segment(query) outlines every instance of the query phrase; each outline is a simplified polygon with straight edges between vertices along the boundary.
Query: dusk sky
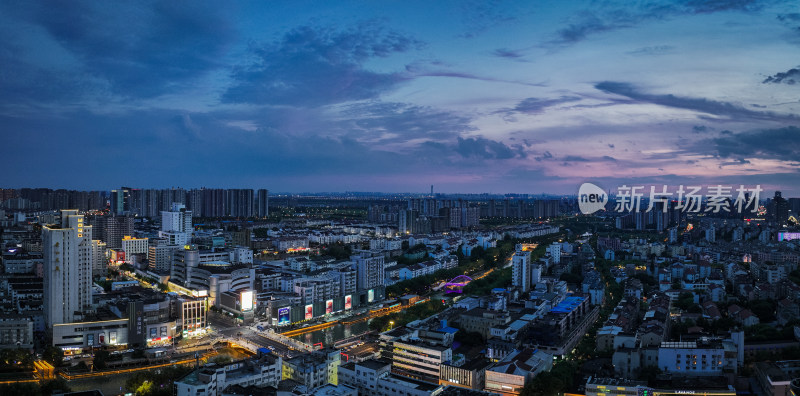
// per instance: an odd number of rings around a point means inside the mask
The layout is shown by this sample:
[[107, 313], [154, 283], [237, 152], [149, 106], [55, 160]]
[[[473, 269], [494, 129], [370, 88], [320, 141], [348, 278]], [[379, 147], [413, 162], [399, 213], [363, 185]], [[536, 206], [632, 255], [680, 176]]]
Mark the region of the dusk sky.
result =
[[40, 187], [107, 190], [122, 185], [136, 187], [247, 187], [289, 192], [338, 191], [424, 192], [434, 183], [437, 192], [572, 193], [586, 180], [608, 188], [624, 184], [760, 184], [767, 190], [782, 189], [785, 196], [800, 196], [800, 8], [797, 1], [698, 0], [622, 1], [502, 1], [224, 2], [136, 1], [0, 2], [0, 187]]

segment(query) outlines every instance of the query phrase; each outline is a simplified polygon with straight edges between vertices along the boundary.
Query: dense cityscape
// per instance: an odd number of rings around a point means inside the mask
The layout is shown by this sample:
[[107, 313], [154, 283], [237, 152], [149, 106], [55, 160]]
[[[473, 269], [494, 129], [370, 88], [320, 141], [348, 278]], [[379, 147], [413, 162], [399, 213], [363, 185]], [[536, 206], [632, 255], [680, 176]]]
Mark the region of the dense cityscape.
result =
[[515, 0], [161, 1], [0, 1], [0, 395], [82, 396], [800, 396], [800, 64], [800, 16], [797, 0], [615, 0], [525, 1]]
[[[624, 195], [612, 195], [601, 211], [584, 215], [580, 209], [588, 196], [449, 196], [445, 194], [273, 194], [265, 189], [144, 189], [123, 187], [108, 191], [75, 191], [25, 188], [0, 190], [3, 253], [1, 342], [6, 378], [2, 392], [32, 392], [39, 382], [45, 389], [84, 392], [193, 395], [311, 394], [505, 395], [691, 393], [726, 396], [748, 389], [757, 394], [787, 395], [800, 366], [800, 231], [797, 220], [800, 198], [783, 198], [780, 192], [754, 203], [755, 211], [713, 211], [712, 199], [703, 199], [696, 214], [681, 200], [651, 203], [646, 196], [635, 213], [616, 210]], [[727, 198], [722, 206], [733, 209], [735, 202]]]

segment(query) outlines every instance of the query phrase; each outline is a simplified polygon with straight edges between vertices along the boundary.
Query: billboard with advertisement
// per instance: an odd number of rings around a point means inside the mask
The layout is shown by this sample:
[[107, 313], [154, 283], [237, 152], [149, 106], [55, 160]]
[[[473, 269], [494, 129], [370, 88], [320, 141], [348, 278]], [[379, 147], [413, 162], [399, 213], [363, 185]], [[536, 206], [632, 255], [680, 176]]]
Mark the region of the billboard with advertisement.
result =
[[345, 298], [344, 308], [347, 310], [351, 309], [352, 307], [352, 296], [350, 295], [346, 295]]
[[800, 239], [800, 233], [794, 232], [779, 232], [778, 235], [778, 241], [787, 241]]
[[374, 291], [373, 289], [369, 289], [368, 292], [368, 298], [367, 298], [370, 303], [374, 301]]
[[326, 303], [326, 311], [325, 309], [326, 314], [331, 314], [333, 311], [333, 300], [327, 300]]
[[311, 304], [305, 306], [305, 313], [304, 318], [307, 320], [313, 318], [313, 305]]
[[244, 312], [253, 310], [253, 299], [254, 293], [250, 290], [241, 292], [240, 305], [241, 311]]
[[286, 325], [290, 324], [291, 320], [290, 319], [290, 307], [282, 307], [284, 308], [279, 308], [278, 313], [278, 325]]

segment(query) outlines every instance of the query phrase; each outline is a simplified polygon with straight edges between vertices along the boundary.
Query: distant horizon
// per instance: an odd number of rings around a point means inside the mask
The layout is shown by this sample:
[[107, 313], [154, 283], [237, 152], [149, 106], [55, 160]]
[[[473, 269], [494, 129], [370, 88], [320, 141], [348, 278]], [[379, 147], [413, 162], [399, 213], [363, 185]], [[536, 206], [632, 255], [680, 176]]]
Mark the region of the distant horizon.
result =
[[[268, 188], [263, 188], [269, 191], [269, 197], [299, 195], [345, 195], [349, 194], [360, 195], [374, 194], [379, 195], [386, 195], [431, 196], [430, 192], [370, 191], [298, 191], [294, 192], [286, 191], [274, 191]], [[535, 197], [540, 196], [568, 197], [578, 196], [578, 185], [573, 193], [538, 192], [527, 193], [523, 192], [438, 192], [434, 190], [433, 196], [441, 195], [448, 196], [467, 195], [478, 196], [482, 195], [495, 196], [504, 196], [523, 195]], [[250, 187], [188, 187], [172, 186], [170, 187], [130, 187], [131, 189], [150, 190], [182, 189], [186, 191], [205, 189], [221, 189], [225, 190], [240, 189], [252, 189], [255, 195], [260, 188]], [[113, 190], [117, 190], [121, 187], [116, 187], [108, 189], [86, 189], [42, 187], [0, 187], [0, 189], [45, 189], [89, 192], [93, 191], [109, 193]], [[765, 189], [761, 192], [760, 199], [773, 198], [775, 191], [780, 191], [783, 198], [800, 198], [800, 195], [784, 190]], [[604, 188], [612, 197], [618, 192], [616, 188]], [[645, 186], [645, 189], [641, 191], [644, 198], [649, 198], [649, 186]], [[725, 185], [733, 187], [733, 198], [736, 194], [735, 189], [740, 185]], [[678, 186], [667, 185], [673, 192]], [[707, 186], [712, 186], [717, 184], [702, 185], [704, 193]], [[756, 185], [745, 185], [745, 187], [753, 187]], [[705, 197], [706, 193], [700, 194]]]

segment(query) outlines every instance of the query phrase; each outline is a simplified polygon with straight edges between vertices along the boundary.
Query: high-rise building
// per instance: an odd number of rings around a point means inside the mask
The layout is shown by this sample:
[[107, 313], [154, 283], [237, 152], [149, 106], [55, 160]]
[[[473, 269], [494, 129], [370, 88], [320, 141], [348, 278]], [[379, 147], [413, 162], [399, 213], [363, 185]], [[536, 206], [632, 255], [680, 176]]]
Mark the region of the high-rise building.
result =
[[99, 240], [91, 240], [92, 248], [92, 277], [105, 277], [108, 272], [108, 261], [106, 257], [106, 252], [107, 244]]
[[149, 189], [144, 191], [144, 207], [142, 215], [148, 217], [152, 218], [158, 216], [160, 212], [160, 194], [158, 190], [153, 189]]
[[231, 189], [226, 191], [226, 210], [225, 216], [238, 217], [252, 217], [254, 205], [253, 200], [253, 189]]
[[42, 238], [44, 265], [44, 314], [46, 326], [51, 327], [56, 324], [73, 322], [80, 314], [84, 310], [91, 307], [92, 301], [92, 282], [93, 254], [91, 236], [91, 226], [84, 225], [84, 215], [79, 215], [77, 210], [61, 210], [60, 224], [45, 225], [42, 229]]
[[148, 247], [148, 268], [152, 271], [159, 273], [169, 273], [171, 268], [172, 260], [172, 254], [179, 247], [168, 244], [168, 240], [161, 238], [157, 238], [149, 240], [150, 245]]
[[204, 217], [224, 217], [226, 213], [225, 203], [226, 205], [226, 191], [222, 189], [203, 189], [203, 200], [202, 198], [203, 208], [201, 216]]
[[516, 250], [512, 258], [512, 285], [520, 288], [523, 292], [527, 292], [538, 283], [541, 281], [541, 267], [538, 265], [532, 262], [530, 251], [524, 250], [522, 245], [517, 245]]
[[126, 236], [134, 235], [134, 218], [130, 216], [110, 216], [105, 218], [104, 239], [109, 249], [117, 249], [121, 248], [121, 242], [123, 237]]
[[786, 199], [783, 198], [781, 191], [776, 191], [774, 195], [773, 202], [774, 210], [773, 217], [773, 221], [780, 225], [783, 225], [787, 223], [789, 215], [789, 205]]
[[562, 246], [561, 243], [557, 242], [553, 242], [551, 245], [546, 248], [547, 253], [549, 253], [552, 259], [552, 262], [556, 264], [560, 263]]
[[788, 198], [787, 203], [788, 201], [789, 215], [791, 216], [798, 220], [800, 220], [800, 198]]
[[414, 229], [416, 221], [418, 217], [418, 211], [410, 209], [399, 210], [399, 233], [404, 234], [416, 232], [416, 230]]
[[192, 230], [192, 211], [186, 210], [185, 205], [178, 203], [173, 203], [168, 211], [161, 211], [162, 218], [161, 231], [159, 231], [159, 237], [168, 240], [167, 244], [175, 246], [180, 246], [188, 244]]
[[170, 281], [183, 287], [188, 287], [191, 283], [191, 277], [200, 264], [200, 251], [195, 247], [187, 247], [188, 248], [176, 249], [172, 255], [172, 264]]
[[269, 215], [269, 206], [268, 189], [259, 189], [257, 192], [257, 216], [261, 218], [268, 217]]
[[357, 286], [358, 290], [368, 290], [384, 285], [384, 280], [385, 264], [383, 255], [372, 256], [368, 253], [365, 252], [353, 257], [355, 259], [357, 274]]
[[161, 227], [161, 231], [192, 232], [192, 211], [186, 209], [185, 205], [178, 203], [173, 203], [168, 211], [162, 211], [161, 214], [162, 220]]
[[131, 189], [129, 193], [130, 205], [130, 214], [135, 215], [142, 216], [144, 212], [145, 200], [144, 191], [140, 189]]
[[122, 187], [120, 190], [111, 190], [111, 213], [115, 214], [120, 215], [130, 212], [130, 192], [131, 188], [127, 187]]
[[461, 212], [460, 220], [461, 222], [461, 227], [474, 227], [479, 225], [480, 212], [480, 208], [476, 207], [470, 207], [464, 206], [460, 208]]

